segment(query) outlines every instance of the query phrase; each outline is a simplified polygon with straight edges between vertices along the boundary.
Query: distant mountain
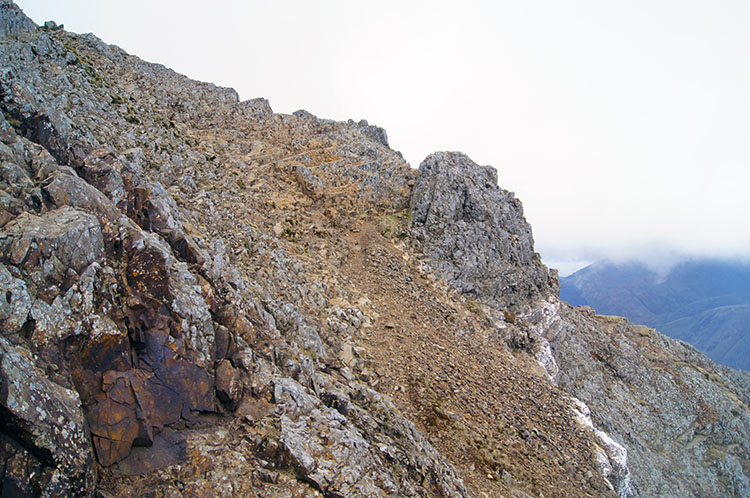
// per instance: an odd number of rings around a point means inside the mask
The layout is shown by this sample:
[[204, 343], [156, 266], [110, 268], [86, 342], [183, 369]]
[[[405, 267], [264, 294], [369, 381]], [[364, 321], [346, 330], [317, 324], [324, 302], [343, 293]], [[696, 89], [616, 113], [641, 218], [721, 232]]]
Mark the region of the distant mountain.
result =
[[610, 262], [596, 262], [561, 280], [561, 298], [573, 305], [589, 305], [598, 313], [625, 316], [635, 323], [647, 325], [663, 332], [670, 336], [690, 343], [716, 361], [732, 367], [750, 370], [750, 264], [710, 260], [689, 260], [674, 266], [667, 274], [661, 274], [640, 263], [617, 264]]

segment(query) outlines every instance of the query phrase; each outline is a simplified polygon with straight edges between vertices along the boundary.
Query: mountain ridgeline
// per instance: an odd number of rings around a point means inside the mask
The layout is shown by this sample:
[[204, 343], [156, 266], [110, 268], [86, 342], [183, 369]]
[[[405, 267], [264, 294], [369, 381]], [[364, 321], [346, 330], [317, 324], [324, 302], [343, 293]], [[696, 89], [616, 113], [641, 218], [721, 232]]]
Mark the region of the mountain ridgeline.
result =
[[715, 361], [731, 367], [750, 370], [750, 263], [707, 260], [687, 260], [672, 267], [668, 272], [661, 274], [640, 263], [617, 264], [602, 262], [591, 265], [561, 280], [561, 298], [573, 305], [588, 305], [599, 313], [624, 316], [633, 322], [655, 328], [674, 338], [687, 341]]
[[718, 365], [684, 343], [621, 318], [597, 316], [590, 308], [572, 307], [560, 300], [557, 272], [542, 265], [519, 199], [499, 186], [497, 172], [456, 151], [431, 153], [415, 171], [389, 146], [385, 131], [364, 121], [335, 122], [300, 110], [290, 115], [275, 113], [264, 98], [241, 101], [234, 90], [192, 80], [157, 64], [149, 64], [89, 34], [71, 34], [52, 22], [37, 27], [11, 0], [0, 0], [0, 457], [0, 495], [27, 497], [389, 497], [750, 497], [750, 375]]

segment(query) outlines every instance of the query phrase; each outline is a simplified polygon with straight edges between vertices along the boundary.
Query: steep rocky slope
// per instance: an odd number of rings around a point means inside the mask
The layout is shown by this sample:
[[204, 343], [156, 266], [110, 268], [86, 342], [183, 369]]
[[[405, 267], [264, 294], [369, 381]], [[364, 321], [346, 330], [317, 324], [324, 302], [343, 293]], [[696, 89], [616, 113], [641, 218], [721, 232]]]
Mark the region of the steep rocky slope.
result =
[[599, 313], [626, 316], [633, 322], [655, 328], [674, 338], [687, 341], [718, 363], [737, 368], [750, 369], [750, 285], [750, 265], [740, 261], [726, 261], [706, 259], [693, 259], [677, 264], [664, 274], [660, 274], [641, 263], [615, 263], [604, 261], [590, 265], [561, 280], [561, 297], [571, 304], [592, 306]]
[[652, 329], [631, 324], [624, 318], [590, 315], [561, 306], [561, 321], [547, 332], [560, 367], [556, 380], [559, 386], [586, 402], [591, 409], [594, 422], [628, 449], [634, 490], [641, 496], [746, 496], [750, 494], [748, 429], [750, 425], [747, 406], [750, 385], [746, 373], [718, 366], [686, 343], [675, 341]]
[[[684, 346], [664, 338], [655, 346], [559, 302], [556, 274], [541, 265], [519, 202], [498, 186], [494, 172], [457, 153], [435, 153], [415, 172], [388, 146], [385, 132], [364, 122], [337, 123], [300, 111], [290, 115], [274, 114], [264, 99], [240, 102], [234, 91], [190, 80], [161, 66], [146, 63], [89, 35], [73, 35], [51, 24], [39, 29], [9, 0], [0, 0], [0, 416], [3, 496], [627, 496], [654, 496], [677, 479], [693, 495], [740, 496], [745, 492], [748, 431], [747, 376], [715, 367], [697, 353], [680, 358], [692, 384], [658, 362], [637, 363], [675, 392], [670, 405], [640, 393], [649, 386], [632, 381], [618, 398], [602, 388], [622, 375], [609, 366], [619, 341], [634, 349], [633, 362], [648, 351], [670, 358]], [[650, 435], [692, 422], [680, 445], [658, 448]], [[714, 419], [675, 410], [673, 404], [722, 406]], [[664, 458], [656, 472], [648, 467], [649, 452], [668, 451], [680, 461]], [[649, 435], [629, 430], [622, 413], [640, 417]], [[629, 402], [638, 396], [652, 404], [641, 414]], [[609, 357], [587, 352], [593, 345], [609, 350]], [[591, 405], [592, 413], [553, 381]], [[627, 468], [624, 444], [634, 446]]]

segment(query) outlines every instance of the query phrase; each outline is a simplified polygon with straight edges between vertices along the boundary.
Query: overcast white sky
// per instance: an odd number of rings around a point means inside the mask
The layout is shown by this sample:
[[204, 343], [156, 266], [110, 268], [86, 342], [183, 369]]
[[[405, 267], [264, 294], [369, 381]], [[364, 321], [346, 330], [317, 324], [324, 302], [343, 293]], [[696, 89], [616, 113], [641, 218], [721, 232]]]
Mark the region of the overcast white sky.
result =
[[386, 128], [392, 148], [401, 151], [413, 167], [435, 150], [461, 150], [480, 163], [497, 167], [501, 186], [515, 192], [522, 202], [544, 262], [566, 273], [584, 262], [606, 257], [664, 258], [676, 254], [750, 257], [750, 47], [750, 2], [726, 0], [570, 1], [334, 1], [16, 0], [37, 24], [52, 19], [74, 32], [89, 32], [146, 60], [163, 64], [191, 77], [235, 88], [242, 98], [267, 97], [274, 111], [288, 113], [303, 108], [323, 118], [365, 120]]

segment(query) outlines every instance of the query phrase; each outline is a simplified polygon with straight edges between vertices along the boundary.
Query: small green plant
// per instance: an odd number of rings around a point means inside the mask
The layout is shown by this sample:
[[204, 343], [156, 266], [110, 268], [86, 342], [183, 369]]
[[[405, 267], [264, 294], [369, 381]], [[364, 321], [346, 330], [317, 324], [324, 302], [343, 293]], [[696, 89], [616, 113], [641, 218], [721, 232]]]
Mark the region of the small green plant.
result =
[[479, 315], [483, 314], [483, 311], [481, 305], [477, 302], [471, 299], [466, 299], [465, 303], [464, 304], [467, 310], [475, 314]]
[[23, 122], [19, 119], [10, 113], [3, 109], [3, 114], [6, 120], [16, 131], [21, 132], [23, 128]]
[[84, 69], [89, 76], [89, 80], [93, 85], [98, 86], [104, 86], [105, 82], [103, 77], [101, 75], [95, 68], [93, 64], [87, 59], [82, 59], [84, 65]]
[[140, 124], [140, 121], [136, 115], [134, 107], [130, 104], [127, 104], [126, 108], [127, 110], [127, 114], [124, 119], [128, 122], [132, 124]]
[[291, 218], [287, 218], [285, 221], [286, 226], [282, 232], [282, 236], [292, 242], [296, 242], [300, 235], [299, 225], [299, 221], [295, 219]]
[[69, 64], [71, 65], [75, 65], [79, 63], [81, 59], [79, 54], [77, 50], [73, 46], [66, 44], [65, 43], [64, 48], [64, 49], [68, 51], [73, 55], [72, 59]]
[[383, 236], [388, 238], [405, 239], [409, 236], [409, 223], [411, 219], [409, 211], [406, 210], [399, 213], [381, 216], [377, 220], [378, 229]]

